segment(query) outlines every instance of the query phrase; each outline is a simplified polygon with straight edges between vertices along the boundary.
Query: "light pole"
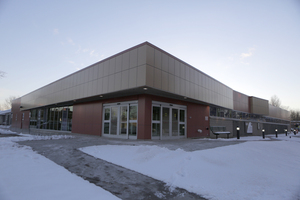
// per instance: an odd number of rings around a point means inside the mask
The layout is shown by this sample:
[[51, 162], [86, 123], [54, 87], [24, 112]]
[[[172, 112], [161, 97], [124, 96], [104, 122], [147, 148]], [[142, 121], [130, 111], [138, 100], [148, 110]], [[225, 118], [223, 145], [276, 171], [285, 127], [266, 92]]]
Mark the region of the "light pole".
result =
[[265, 138], [265, 129], [262, 129], [262, 136], [264, 140]]
[[279, 130], [275, 129], [276, 139], [278, 136], [277, 132], [279, 132], [277, 131]]
[[237, 139], [240, 139], [240, 131], [239, 133], [240, 129], [238, 125], [236, 129], [237, 131]]
[[287, 129], [285, 129], [285, 133], [287, 137]]

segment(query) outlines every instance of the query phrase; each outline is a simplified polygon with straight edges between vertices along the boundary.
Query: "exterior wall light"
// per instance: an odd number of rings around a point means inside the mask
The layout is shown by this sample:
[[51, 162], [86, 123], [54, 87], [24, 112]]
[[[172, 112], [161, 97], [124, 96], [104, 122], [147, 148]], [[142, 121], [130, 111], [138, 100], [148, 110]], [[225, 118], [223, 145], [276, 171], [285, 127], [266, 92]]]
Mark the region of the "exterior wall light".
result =
[[240, 139], [240, 127], [238, 126], [236, 127], [237, 133], [237, 139]]
[[264, 140], [265, 138], [265, 129], [262, 129], [262, 136]]
[[145, 90], [145, 91], [149, 89], [145, 87], [142, 89]]
[[98, 96], [101, 98], [103, 98], [103, 95]]

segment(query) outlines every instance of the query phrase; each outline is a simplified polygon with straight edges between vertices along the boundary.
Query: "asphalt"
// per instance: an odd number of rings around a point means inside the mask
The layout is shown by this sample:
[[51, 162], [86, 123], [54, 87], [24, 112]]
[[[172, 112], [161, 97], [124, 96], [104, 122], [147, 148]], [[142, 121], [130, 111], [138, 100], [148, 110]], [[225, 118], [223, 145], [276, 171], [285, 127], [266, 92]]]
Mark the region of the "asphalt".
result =
[[[96, 145], [104, 145], [108, 144], [113, 145], [155, 145], [168, 148], [168, 149], [173, 150], [180, 148], [187, 151], [202, 150], [241, 143], [242, 141], [203, 140], [195, 139], [163, 140], [154, 141], [152, 140], [131, 140], [109, 139], [97, 136], [74, 134], [69, 134], [75, 137], [71, 139], [47, 140], [43, 140], [23, 141], [18, 143], [22, 145], [30, 146], [33, 150], [49, 159], [73, 173], [94, 184], [101, 187], [122, 199], [154, 199], [174, 199], [179, 200], [183, 199], [187, 200], [192, 199], [205, 199], [205, 198], [181, 188], [171, 188], [165, 183], [131, 170], [88, 155], [78, 150], [78, 148]], [[204, 185], [206, 180], [202, 180]]]

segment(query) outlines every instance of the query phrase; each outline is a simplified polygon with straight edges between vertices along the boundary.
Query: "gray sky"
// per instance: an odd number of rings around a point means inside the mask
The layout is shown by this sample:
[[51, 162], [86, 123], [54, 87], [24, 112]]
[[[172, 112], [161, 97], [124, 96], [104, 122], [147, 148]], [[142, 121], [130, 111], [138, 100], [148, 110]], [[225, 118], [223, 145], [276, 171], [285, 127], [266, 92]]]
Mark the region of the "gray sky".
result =
[[111, 0], [103, 1], [99, 0], [69, 1], [60, 0], [42, 1], [0, 0], [0, 70], [7, 72], [6, 78], [0, 79], [0, 104], [10, 95], [21, 96], [105, 58], [143, 42], [147, 41], [159, 47], [216, 79], [235, 90], [250, 96], [254, 96], [269, 100], [272, 95], [277, 95], [281, 100], [283, 105], [293, 109], [300, 109], [299, 73], [300, 67], [300, 0], [251, 0], [247, 1], [189, 0], [153, 0], [117, 1]]

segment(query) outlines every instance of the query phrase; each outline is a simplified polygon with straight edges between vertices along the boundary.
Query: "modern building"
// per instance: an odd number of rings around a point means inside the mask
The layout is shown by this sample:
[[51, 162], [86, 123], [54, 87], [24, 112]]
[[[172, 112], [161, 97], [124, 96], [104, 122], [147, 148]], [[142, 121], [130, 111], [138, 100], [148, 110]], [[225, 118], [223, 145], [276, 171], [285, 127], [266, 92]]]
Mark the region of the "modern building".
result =
[[269, 133], [274, 133], [275, 129], [283, 133], [285, 129], [290, 128], [290, 116], [288, 111], [269, 105], [268, 100], [246, 95], [236, 91], [161, 49], [149, 43], [145, 42], [105, 59], [23, 96], [14, 101], [12, 107], [12, 129], [19, 131], [46, 132], [53, 130], [120, 138], [129, 139], [156, 139], [214, 137], [209, 127], [216, 126], [222, 126], [231, 132], [230, 136], [235, 138], [236, 126], [240, 126], [240, 135], [260, 135], [263, 128]]

